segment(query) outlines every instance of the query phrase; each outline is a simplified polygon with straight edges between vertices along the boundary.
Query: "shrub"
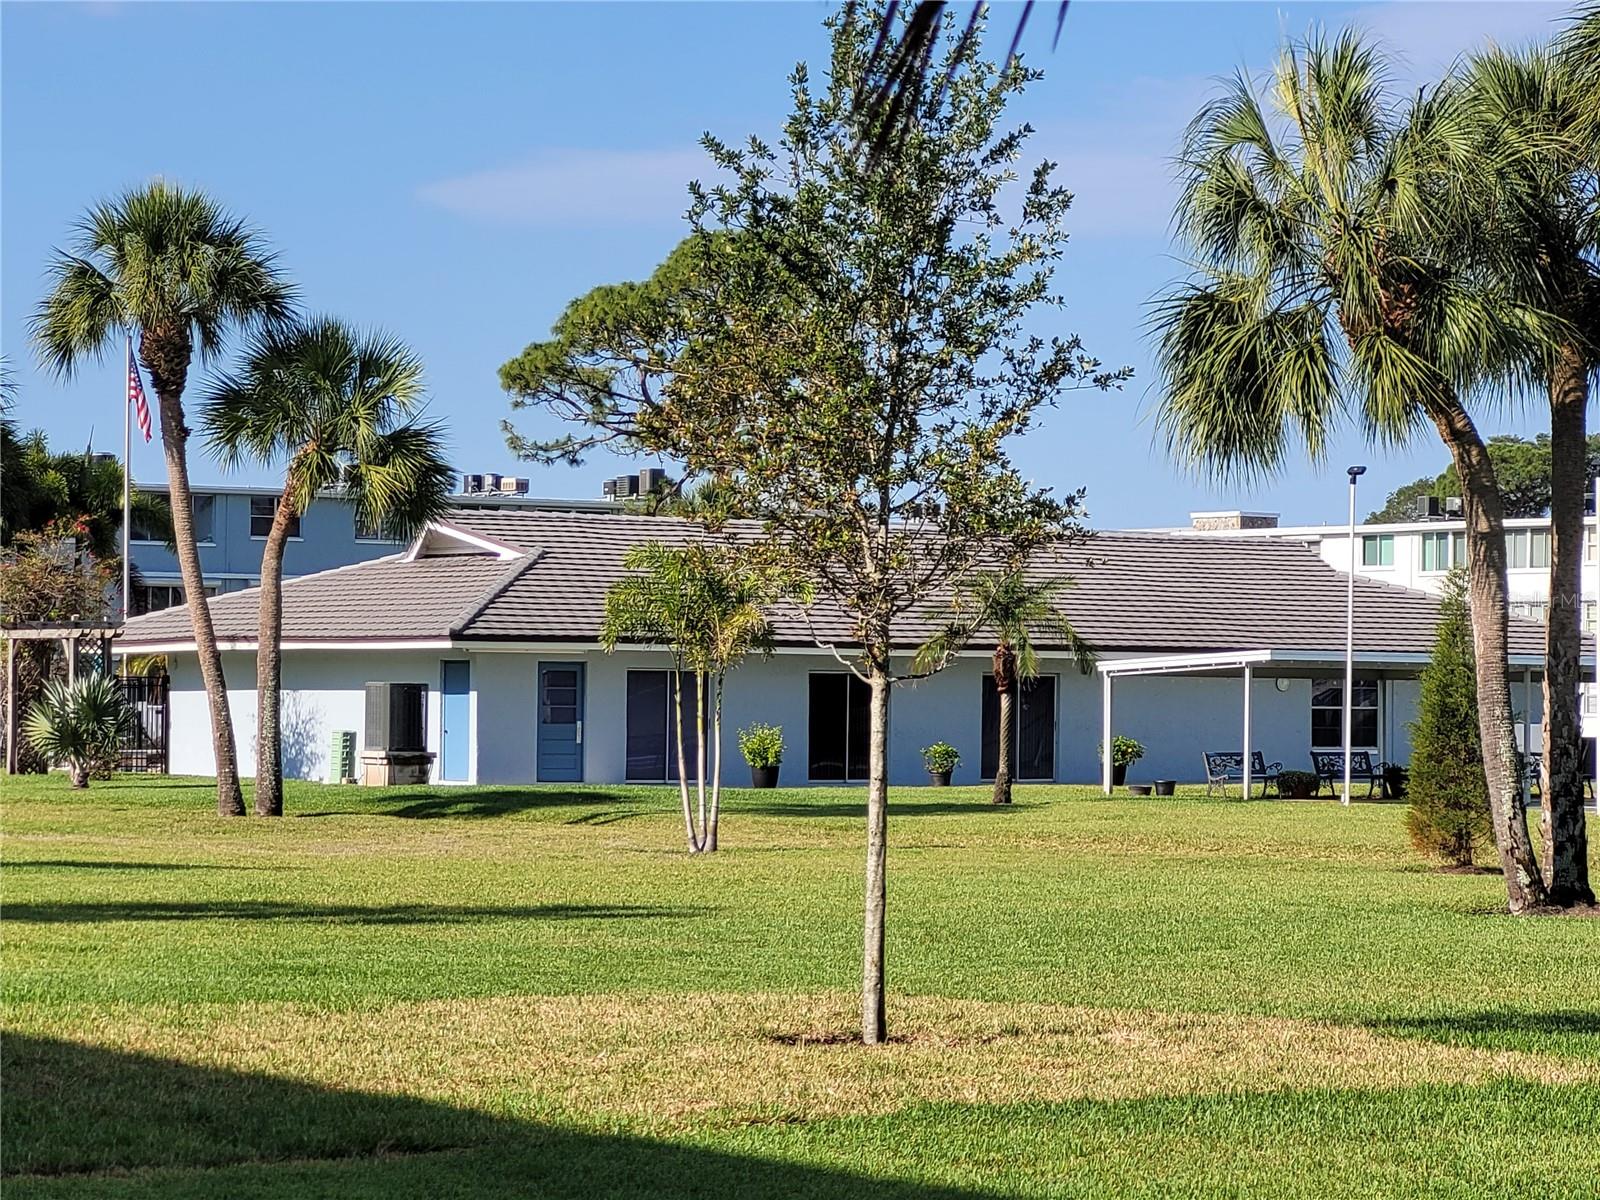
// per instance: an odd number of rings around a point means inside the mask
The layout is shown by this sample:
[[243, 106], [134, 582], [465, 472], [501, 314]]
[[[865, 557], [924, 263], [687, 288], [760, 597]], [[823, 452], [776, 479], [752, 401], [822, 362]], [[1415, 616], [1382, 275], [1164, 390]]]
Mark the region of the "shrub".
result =
[[1477, 850], [1491, 835], [1490, 811], [1479, 730], [1475, 668], [1464, 573], [1456, 572], [1447, 580], [1432, 657], [1421, 675], [1417, 721], [1412, 723], [1412, 756], [1408, 786], [1407, 830], [1415, 846], [1424, 853], [1457, 866], [1471, 866]]
[[781, 726], [756, 723], [738, 731], [738, 739], [740, 750], [748, 765], [754, 768], [774, 768], [780, 766], [782, 760], [784, 745]]
[[954, 770], [960, 761], [959, 751], [952, 745], [946, 742], [940, 741], [923, 748], [922, 755], [926, 769], [931, 773], [938, 774]]
[[1145, 746], [1135, 739], [1124, 735], [1115, 735], [1112, 740], [1112, 765], [1126, 767], [1141, 759], [1145, 753]]
[[73, 788], [87, 788], [92, 768], [115, 753], [132, 714], [117, 682], [109, 676], [89, 675], [69, 685], [61, 681], [52, 681], [45, 686], [43, 698], [28, 711], [22, 730], [35, 750], [52, 765], [66, 765]]
[[1314, 794], [1319, 784], [1319, 777], [1313, 772], [1293, 770], [1281, 771], [1278, 777], [1278, 793], [1283, 796], [1309, 796]]

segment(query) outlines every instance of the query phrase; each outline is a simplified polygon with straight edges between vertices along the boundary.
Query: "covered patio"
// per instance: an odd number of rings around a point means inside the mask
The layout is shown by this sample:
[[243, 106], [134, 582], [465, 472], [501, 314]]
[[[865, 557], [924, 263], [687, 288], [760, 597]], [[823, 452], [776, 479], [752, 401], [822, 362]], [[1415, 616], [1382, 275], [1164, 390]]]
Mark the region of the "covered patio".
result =
[[[1254, 688], [1257, 679], [1278, 680], [1276, 691], [1287, 691], [1288, 681], [1337, 677], [1342, 685], [1346, 662], [1343, 651], [1271, 648], [1231, 651], [1108, 658], [1097, 664], [1102, 686], [1101, 781], [1103, 793], [1112, 794], [1112, 744], [1116, 729], [1117, 681], [1148, 677], [1237, 675], [1241, 681], [1238, 749], [1242, 752], [1242, 795], [1248, 797], [1259, 780], [1253, 778], [1252, 751], [1260, 750], [1273, 755], [1285, 748], [1260, 745]], [[1428, 663], [1428, 654], [1357, 651], [1352, 658], [1357, 681], [1377, 683], [1377, 716], [1376, 759], [1388, 761], [1393, 750], [1391, 720], [1394, 684], [1415, 681]], [[1520, 712], [1519, 740], [1524, 747], [1533, 744], [1533, 714], [1541, 698], [1543, 656], [1514, 652], [1509, 659], [1513, 680], [1513, 702]], [[1594, 653], [1585, 653], [1583, 676], [1586, 681], [1594, 679]], [[1530, 780], [1523, 778], [1524, 801], [1530, 800]], [[1295, 755], [1310, 754], [1312, 746], [1293, 747]], [[1342, 745], [1316, 748], [1342, 753]], [[1232, 753], [1236, 747], [1229, 744], [1215, 749]], [[1356, 751], [1375, 749], [1358, 743]]]

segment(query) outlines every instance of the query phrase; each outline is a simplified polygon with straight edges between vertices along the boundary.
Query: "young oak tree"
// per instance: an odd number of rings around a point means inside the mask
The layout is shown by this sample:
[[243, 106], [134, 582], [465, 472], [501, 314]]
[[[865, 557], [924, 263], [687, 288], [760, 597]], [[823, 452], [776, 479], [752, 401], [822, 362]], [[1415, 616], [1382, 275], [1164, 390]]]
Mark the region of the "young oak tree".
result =
[[914, 647], [906, 619], [946, 608], [951, 583], [980, 568], [1015, 565], [1078, 531], [1081, 493], [1058, 497], [1022, 478], [1007, 449], [1066, 388], [1118, 386], [1130, 372], [1104, 371], [1075, 338], [1036, 335], [1064, 303], [1051, 287], [1071, 197], [1044, 162], [1019, 181], [1014, 169], [1030, 129], [1001, 129], [1004, 107], [1037, 73], [985, 60], [979, 39], [948, 36], [940, 68], [916, 88], [912, 128], [870, 161], [861, 148], [874, 140], [857, 103], [877, 35], [879, 13], [855, 7], [831, 17], [832, 69], [820, 93], [803, 65], [792, 74], [793, 111], [775, 148], [755, 138], [736, 146], [708, 136], [703, 145], [729, 181], [710, 190], [692, 186], [694, 232], [649, 282], [597, 290], [568, 308], [551, 342], [535, 345], [501, 369], [515, 406], [539, 405], [584, 427], [552, 441], [513, 438], [513, 447], [536, 458], [573, 460], [599, 444], [660, 454], [682, 464], [688, 477], [716, 479], [728, 509], [757, 523], [769, 562], [815, 586], [815, 637], [871, 688], [861, 1032], [867, 1044], [886, 1039], [884, 988], [889, 692]]

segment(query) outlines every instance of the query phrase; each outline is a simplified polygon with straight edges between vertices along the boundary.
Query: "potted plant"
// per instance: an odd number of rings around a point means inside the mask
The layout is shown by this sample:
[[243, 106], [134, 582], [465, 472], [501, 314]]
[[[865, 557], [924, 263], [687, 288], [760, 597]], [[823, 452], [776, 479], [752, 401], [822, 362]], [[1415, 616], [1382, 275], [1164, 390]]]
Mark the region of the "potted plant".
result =
[[1142, 758], [1146, 752], [1144, 746], [1134, 738], [1119, 734], [1113, 737], [1111, 746], [1112, 762], [1112, 786], [1121, 786], [1125, 783], [1128, 766]]
[[922, 756], [933, 786], [946, 786], [950, 784], [953, 771], [960, 761], [960, 754], [954, 746], [946, 742], [940, 741], [923, 748]]
[[1392, 800], [1406, 800], [1410, 773], [1406, 767], [1396, 764], [1385, 764], [1383, 775], [1383, 797]]
[[1312, 772], [1293, 770], [1285, 770], [1279, 774], [1277, 782], [1278, 793], [1281, 798], [1290, 799], [1310, 799], [1315, 795], [1319, 782], [1318, 776]]
[[768, 789], [777, 787], [784, 746], [781, 726], [760, 723], [756, 723], [738, 731], [738, 741], [741, 753], [751, 768], [752, 774], [752, 788]]

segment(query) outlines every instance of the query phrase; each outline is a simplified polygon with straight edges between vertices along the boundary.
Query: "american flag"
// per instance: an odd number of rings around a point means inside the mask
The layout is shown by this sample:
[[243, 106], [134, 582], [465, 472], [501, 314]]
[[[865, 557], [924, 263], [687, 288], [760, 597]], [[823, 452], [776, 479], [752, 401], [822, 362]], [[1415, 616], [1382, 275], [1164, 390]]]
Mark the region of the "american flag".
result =
[[150, 411], [134, 357], [130, 338], [127, 349], [127, 368], [128, 372], [127, 393], [127, 401], [134, 405], [139, 427], [147, 444], [152, 438], [152, 423]]

